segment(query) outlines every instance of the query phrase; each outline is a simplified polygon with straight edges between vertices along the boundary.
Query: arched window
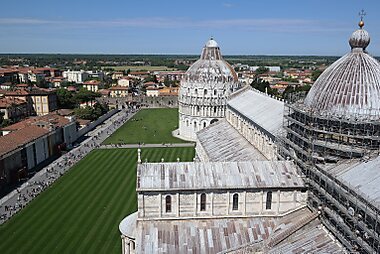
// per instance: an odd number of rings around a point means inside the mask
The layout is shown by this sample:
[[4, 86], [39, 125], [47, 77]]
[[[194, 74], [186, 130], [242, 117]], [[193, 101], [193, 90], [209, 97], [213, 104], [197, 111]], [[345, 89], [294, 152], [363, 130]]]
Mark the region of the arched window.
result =
[[195, 90], [195, 94], [198, 94], [198, 90], [196, 88]]
[[233, 196], [233, 206], [232, 210], [238, 210], [238, 200], [239, 198], [237, 193], [236, 192]]
[[270, 191], [267, 192], [266, 201], [266, 209], [269, 210], [271, 209], [272, 203], [272, 192]]
[[203, 128], [207, 127], [206, 126], [206, 122], [203, 123]]
[[165, 201], [165, 209], [166, 213], [170, 213], [171, 211], [171, 196], [167, 195], [169, 196], [166, 196]]
[[188, 88], [188, 93], [190, 93], [190, 88]]
[[212, 120], [211, 120], [210, 124], [212, 124], [219, 121], [217, 120], [219, 119], [214, 119]]
[[194, 121], [194, 130], [197, 130], [197, 123], [198, 122]]
[[200, 108], [201, 107], [197, 105], [196, 108], [196, 109], [199, 114]]
[[218, 112], [217, 111], [217, 107], [214, 107], [214, 113]]
[[189, 120], [186, 120], [186, 125], [188, 128], [189, 124]]
[[205, 211], [206, 209], [206, 194], [204, 193], [202, 193], [200, 199], [200, 211]]
[[207, 95], [207, 89], [204, 89], [204, 95]]
[[217, 95], [217, 90], [215, 88], [214, 93], [214, 95]]

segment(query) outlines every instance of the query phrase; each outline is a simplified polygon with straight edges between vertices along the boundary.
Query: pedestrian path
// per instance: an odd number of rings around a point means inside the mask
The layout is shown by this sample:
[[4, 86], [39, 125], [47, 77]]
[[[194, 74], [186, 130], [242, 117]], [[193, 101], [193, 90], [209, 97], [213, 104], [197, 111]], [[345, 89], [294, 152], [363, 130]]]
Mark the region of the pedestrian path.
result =
[[195, 147], [195, 143], [172, 143], [152, 144], [147, 144], [141, 143], [143, 144], [114, 144], [102, 145], [98, 148], [105, 149], [124, 148], [157, 148], [176, 147]]

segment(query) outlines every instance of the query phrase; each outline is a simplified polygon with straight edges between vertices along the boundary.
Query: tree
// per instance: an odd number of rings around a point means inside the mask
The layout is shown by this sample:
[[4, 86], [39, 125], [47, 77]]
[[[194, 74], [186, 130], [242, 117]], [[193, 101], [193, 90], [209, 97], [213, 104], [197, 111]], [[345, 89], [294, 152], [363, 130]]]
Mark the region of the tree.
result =
[[83, 89], [80, 89], [78, 93], [74, 95], [75, 101], [78, 104], [90, 102], [95, 100], [95, 98], [102, 96], [98, 93], [90, 91], [86, 89], [82, 88]]
[[264, 66], [261, 66], [257, 69], [256, 69], [255, 73], [259, 75], [262, 74], [266, 73], [270, 70]]
[[78, 118], [92, 121], [98, 119], [101, 115], [105, 114], [108, 110], [108, 109], [105, 105], [98, 103], [96, 103], [93, 107], [89, 106], [87, 106], [80, 108], [75, 108], [74, 111], [75, 114]]
[[57, 90], [58, 107], [61, 108], [66, 108], [71, 109], [75, 107], [76, 105], [75, 98], [74, 100], [73, 92], [71, 92], [63, 88], [61, 88]]
[[288, 99], [289, 99], [291, 94], [296, 93], [300, 93], [306, 96], [309, 91], [311, 87], [311, 85], [295, 86], [289, 86], [291, 85], [287, 86], [282, 95], [283, 98]]
[[316, 71], [315, 69], [312, 73], [312, 77], [311, 77], [313, 81], [316, 81], [323, 71], [318, 69]]
[[271, 88], [269, 82], [260, 80], [261, 79], [255, 79], [251, 84], [252, 87], [262, 92], [265, 92], [269, 94], [270, 95], [276, 95], [277, 97], [277, 90]]

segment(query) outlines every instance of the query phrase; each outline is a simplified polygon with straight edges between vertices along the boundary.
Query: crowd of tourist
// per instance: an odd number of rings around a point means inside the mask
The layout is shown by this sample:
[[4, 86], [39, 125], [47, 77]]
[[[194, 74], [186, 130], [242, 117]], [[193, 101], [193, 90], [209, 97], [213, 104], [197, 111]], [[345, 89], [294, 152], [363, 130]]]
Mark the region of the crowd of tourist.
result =
[[64, 154], [52, 163], [47, 166], [37, 173], [20, 187], [15, 190], [0, 200], [0, 224], [5, 222], [29, 203], [34, 198], [47, 188], [70, 169], [74, 165], [95, 148], [99, 148], [101, 143], [110, 135], [129, 119], [134, 114], [134, 110], [130, 109], [124, 109], [107, 120], [92, 131], [87, 134], [87, 138], [80, 143], [77, 147]]

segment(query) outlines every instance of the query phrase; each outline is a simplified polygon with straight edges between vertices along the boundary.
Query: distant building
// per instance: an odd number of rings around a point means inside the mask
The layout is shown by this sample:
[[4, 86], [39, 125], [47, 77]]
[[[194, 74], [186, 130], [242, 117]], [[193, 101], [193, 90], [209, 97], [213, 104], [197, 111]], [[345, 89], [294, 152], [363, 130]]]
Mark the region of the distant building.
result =
[[160, 89], [158, 93], [159, 96], [178, 96], [179, 91], [179, 87], [166, 87], [161, 89]]
[[37, 115], [39, 116], [47, 114], [52, 111], [56, 110], [58, 106], [57, 105], [57, 98], [56, 91], [51, 89], [46, 89], [34, 87], [26, 89], [22, 88], [12, 91], [8, 91], [2, 92], [3, 96], [7, 98], [15, 99], [19, 99], [27, 102], [28, 106], [28, 115]]
[[130, 85], [130, 82], [131, 78], [129, 77], [123, 77], [117, 80], [117, 84], [118, 86], [127, 87], [127, 89]]
[[110, 93], [110, 97], [127, 97], [128, 95], [128, 87], [122, 86], [114, 86], [109, 89]]
[[[266, 68], [271, 72], [279, 72], [281, 71], [281, 67], [279, 66], [263, 66]], [[251, 71], [255, 71], [261, 67], [259, 66], [250, 66], [249, 69]]]
[[124, 75], [124, 73], [122, 72], [114, 72], [112, 75], [112, 79], [117, 80], [123, 77]]
[[96, 80], [91, 80], [87, 81], [83, 83], [83, 87], [89, 91], [96, 92], [100, 89], [101, 83], [100, 81]]
[[103, 81], [105, 76], [104, 72], [100, 71], [87, 71], [88, 75], [88, 78], [92, 79], [96, 79], [100, 81]]
[[0, 98], [0, 110], [3, 114], [3, 119], [8, 119], [12, 121], [12, 122], [16, 122], [28, 116], [28, 105], [26, 101], [15, 98]]
[[149, 97], [155, 97], [159, 96], [159, 88], [155, 86], [150, 86], [146, 87], [146, 95]]
[[97, 93], [100, 93], [102, 97], [108, 97], [110, 94], [110, 90], [108, 89], [101, 89], [97, 91], [99, 92]]
[[65, 79], [66, 77], [69, 82], [73, 82], [81, 84], [82, 83], [87, 79], [88, 79], [89, 75], [86, 71], [80, 70], [82, 71], [75, 71], [67, 70], [69, 71], [64, 71], [62, 75]]

